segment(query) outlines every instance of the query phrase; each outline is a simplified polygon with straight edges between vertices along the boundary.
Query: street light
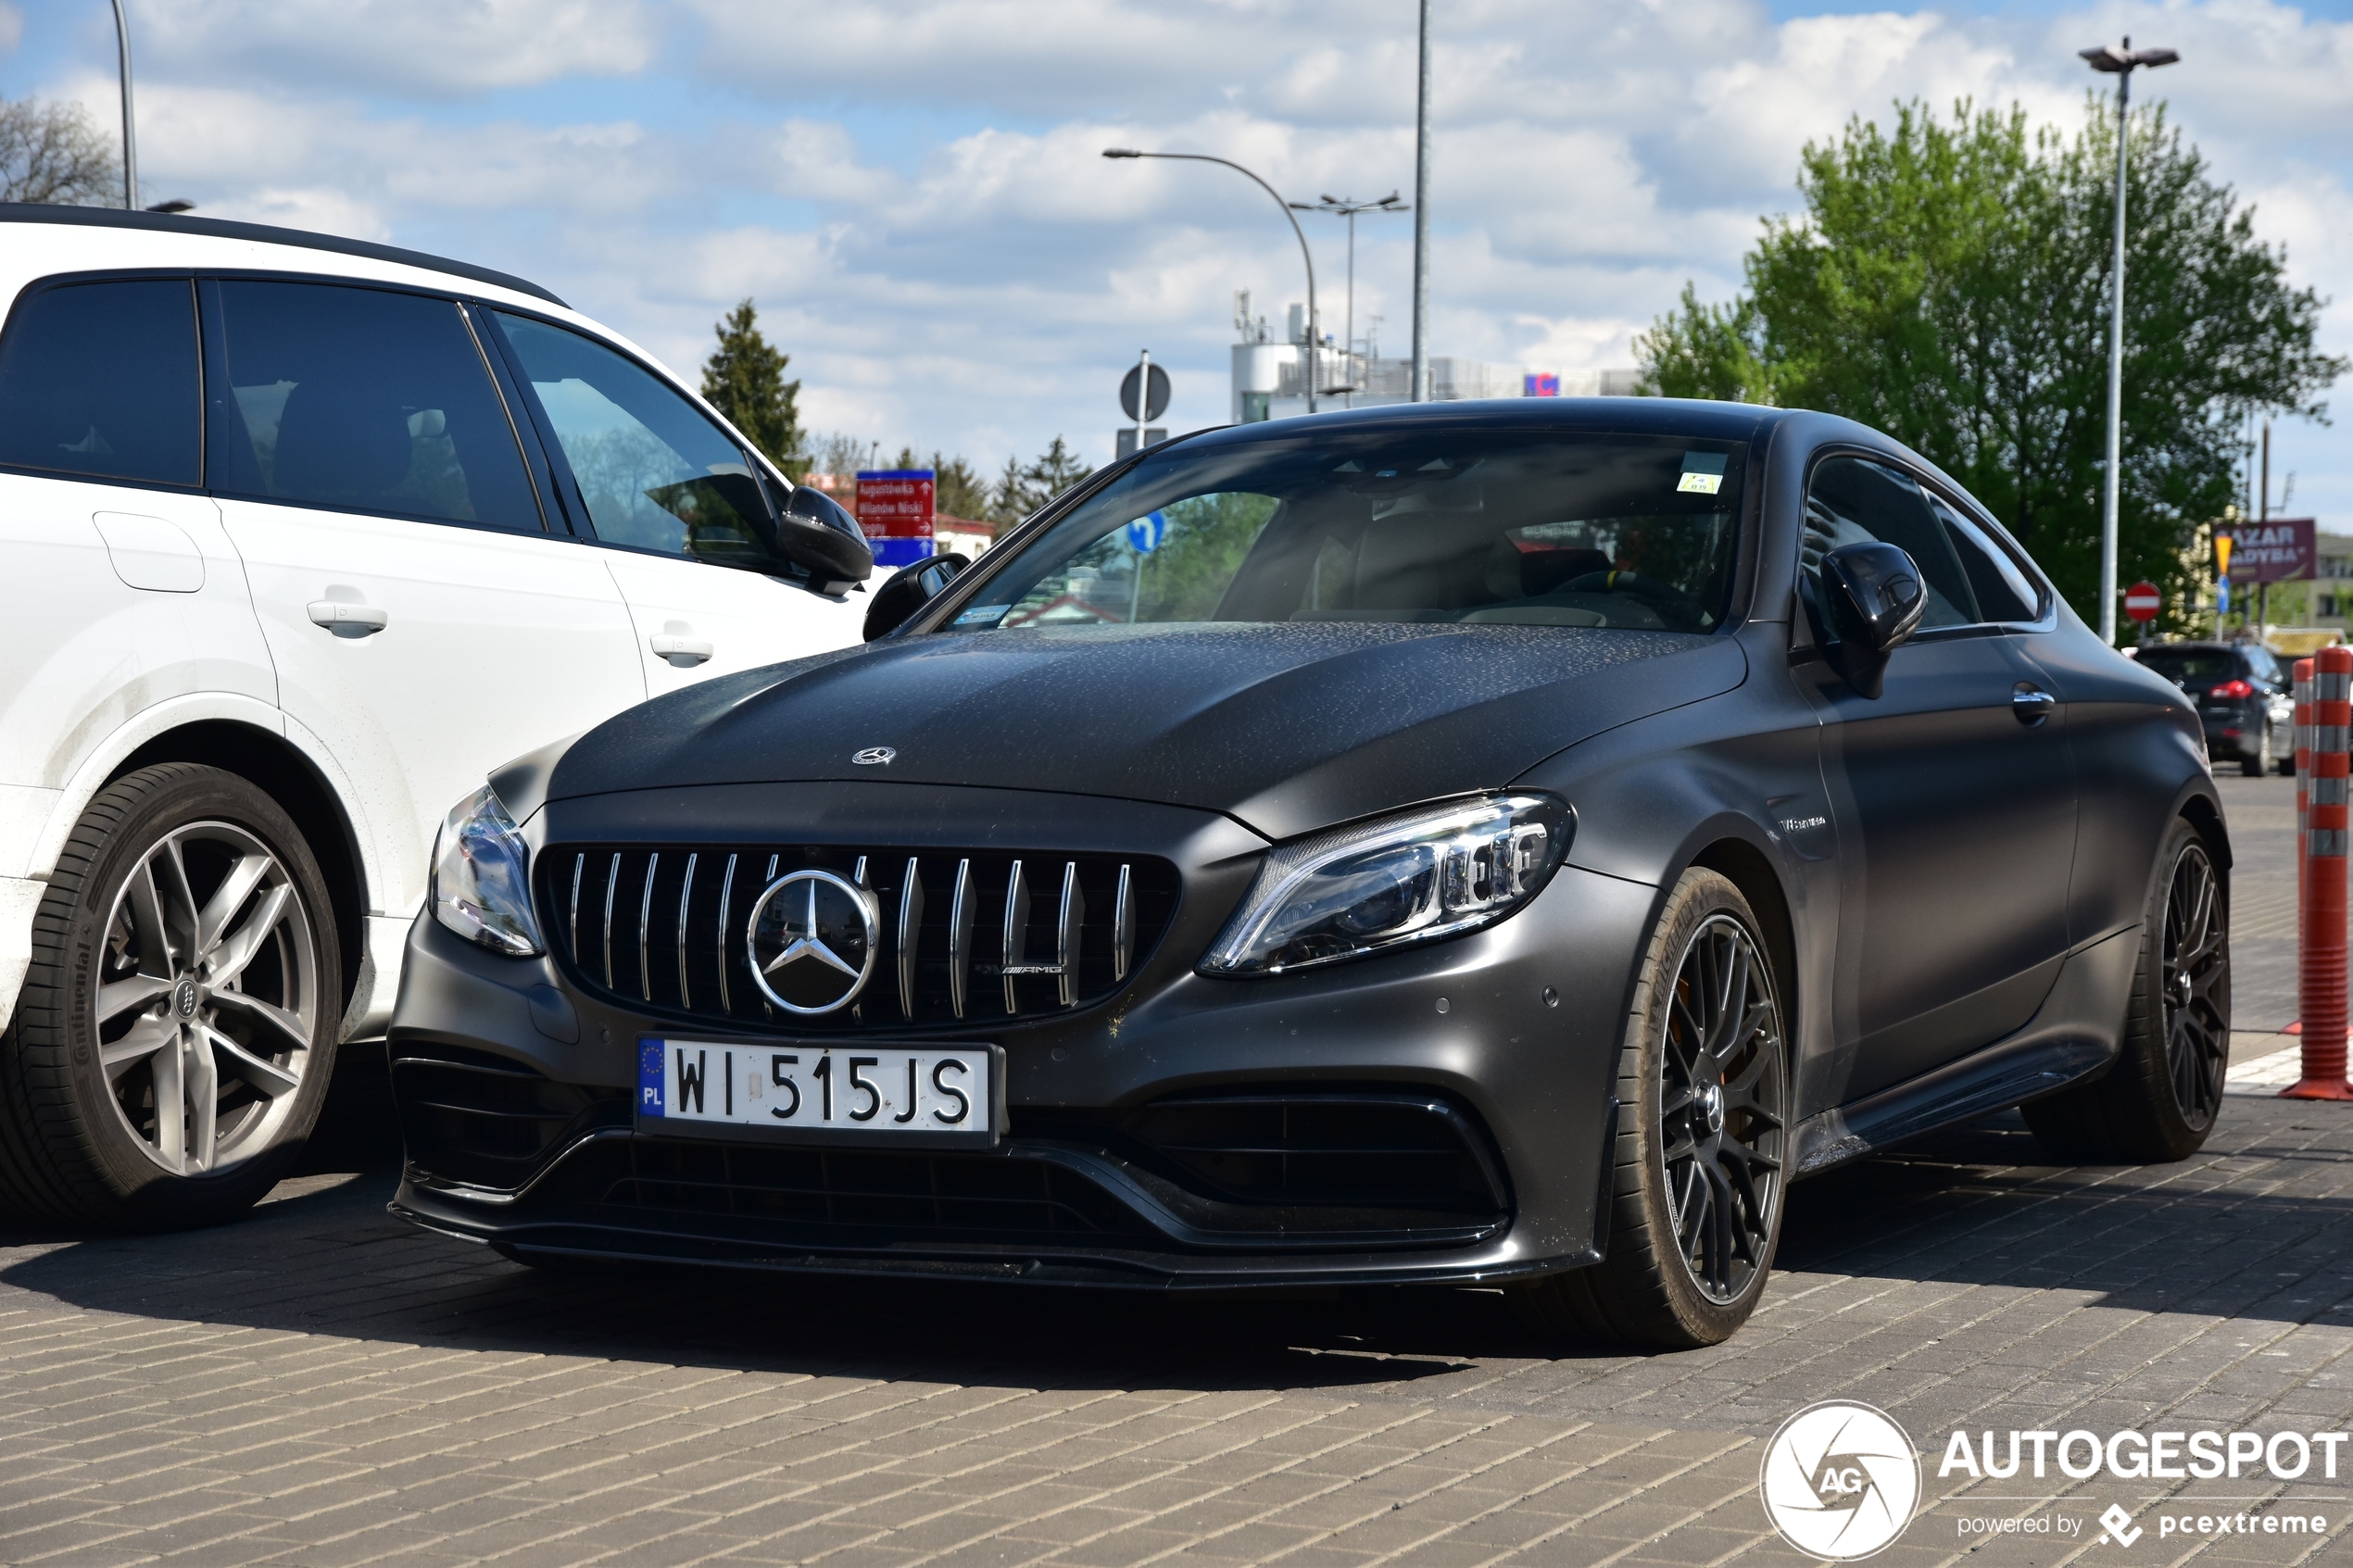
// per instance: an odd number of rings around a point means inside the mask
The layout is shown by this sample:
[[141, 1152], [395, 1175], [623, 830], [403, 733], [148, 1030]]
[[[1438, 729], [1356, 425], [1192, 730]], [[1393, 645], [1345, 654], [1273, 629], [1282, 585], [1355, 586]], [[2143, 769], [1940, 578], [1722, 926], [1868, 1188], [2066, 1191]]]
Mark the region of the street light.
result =
[[1317, 204], [1288, 203], [1291, 209], [1304, 211], [1324, 211], [1346, 218], [1348, 225], [1347, 305], [1344, 330], [1343, 354], [1351, 362], [1351, 380], [1354, 379], [1353, 314], [1353, 220], [1359, 212], [1381, 212], [1401, 213], [1410, 211], [1411, 207], [1401, 204], [1400, 194], [1393, 191], [1390, 195], [1374, 202], [1361, 203], [1352, 198], [1337, 198], [1326, 194]]
[[1316, 412], [1315, 385], [1319, 350], [1315, 339], [1319, 322], [1312, 257], [1303, 232], [1289, 205], [1264, 179], [1237, 162], [1206, 155], [1174, 154], [1125, 148], [1106, 148], [1101, 156], [1108, 159], [1151, 158], [1214, 163], [1231, 169], [1255, 182], [1273, 198], [1294, 231], [1302, 248], [1307, 281], [1307, 360], [1306, 393], [1309, 414]]
[[2101, 547], [2100, 630], [2105, 643], [2116, 645], [2120, 461], [2120, 415], [2124, 298], [2128, 107], [2130, 75], [2138, 67], [2157, 68], [2178, 62], [2178, 52], [2165, 48], [2133, 51], [2126, 35], [2120, 49], [2104, 46], [2078, 52], [2095, 71], [2118, 75], [2117, 174], [2111, 335], [2108, 398], [2107, 458]]
[[124, 206], [127, 210], [136, 210], [138, 206], [132, 92], [132, 73], [131, 42], [122, 0], [113, 0], [113, 8], [118, 32], [124, 160]]

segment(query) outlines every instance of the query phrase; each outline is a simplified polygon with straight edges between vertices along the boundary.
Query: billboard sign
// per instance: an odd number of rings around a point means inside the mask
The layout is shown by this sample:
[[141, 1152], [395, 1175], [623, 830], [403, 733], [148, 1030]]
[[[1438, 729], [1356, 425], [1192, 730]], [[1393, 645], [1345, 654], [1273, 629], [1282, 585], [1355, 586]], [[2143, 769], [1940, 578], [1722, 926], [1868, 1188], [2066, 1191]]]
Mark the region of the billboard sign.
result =
[[899, 568], [934, 555], [936, 470], [925, 469], [858, 471], [855, 513], [878, 566]]
[[2309, 519], [2241, 520], [2236, 523], [2229, 576], [2240, 584], [2315, 579], [2317, 572], [2316, 521]]
[[1557, 373], [1539, 373], [1524, 374], [1524, 395], [1533, 397], [1556, 397], [1560, 395], [1560, 379]]

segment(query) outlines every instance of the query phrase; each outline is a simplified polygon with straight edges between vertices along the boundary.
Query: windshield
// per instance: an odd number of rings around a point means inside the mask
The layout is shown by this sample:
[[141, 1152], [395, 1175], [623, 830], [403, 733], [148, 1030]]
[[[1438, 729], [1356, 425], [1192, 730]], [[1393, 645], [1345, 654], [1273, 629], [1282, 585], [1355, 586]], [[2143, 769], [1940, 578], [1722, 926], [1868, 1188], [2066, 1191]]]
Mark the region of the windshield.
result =
[[1723, 621], [1736, 557], [1744, 444], [1618, 434], [1315, 430], [1292, 435], [1178, 445], [1139, 465], [995, 571], [953, 625], [968, 631], [1078, 624], [1287, 621], [1418, 621], [1709, 632]]

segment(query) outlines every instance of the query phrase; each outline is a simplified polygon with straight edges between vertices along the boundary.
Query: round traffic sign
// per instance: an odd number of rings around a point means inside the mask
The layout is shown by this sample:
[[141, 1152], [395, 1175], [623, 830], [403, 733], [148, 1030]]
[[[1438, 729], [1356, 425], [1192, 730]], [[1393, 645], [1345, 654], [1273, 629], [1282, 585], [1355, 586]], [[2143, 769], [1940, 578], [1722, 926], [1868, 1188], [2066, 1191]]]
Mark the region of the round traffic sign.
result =
[[2162, 602], [2160, 592], [2155, 584], [2145, 581], [2133, 583], [2125, 593], [2124, 604], [2128, 617], [2135, 621], [2145, 621], [2155, 620], [2160, 612]]
[[[1150, 366], [1150, 395], [1145, 411], [1141, 417], [1145, 422], [1161, 418], [1168, 408], [1171, 394], [1171, 383], [1167, 373], [1160, 365]], [[1120, 387], [1120, 400], [1123, 410], [1131, 421], [1139, 419], [1137, 399], [1142, 366], [1128, 369]]]
[[1126, 539], [1132, 550], [1139, 556], [1153, 553], [1164, 540], [1168, 523], [1164, 512], [1157, 510], [1148, 516], [1132, 521], [1126, 526]]

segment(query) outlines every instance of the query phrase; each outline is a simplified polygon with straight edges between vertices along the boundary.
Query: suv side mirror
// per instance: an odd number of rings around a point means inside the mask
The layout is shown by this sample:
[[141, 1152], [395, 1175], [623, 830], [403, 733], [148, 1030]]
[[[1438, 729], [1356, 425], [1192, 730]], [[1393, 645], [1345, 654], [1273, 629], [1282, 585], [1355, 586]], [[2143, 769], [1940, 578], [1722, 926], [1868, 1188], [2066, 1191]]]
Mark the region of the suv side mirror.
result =
[[1894, 545], [1875, 541], [1851, 544], [1828, 552], [1821, 559], [1820, 576], [1823, 608], [1835, 642], [1822, 651], [1832, 666], [1860, 696], [1874, 700], [1881, 695], [1884, 671], [1892, 652], [1917, 630], [1926, 605], [1920, 572], [1908, 554]]
[[778, 546], [786, 558], [808, 571], [820, 592], [837, 595], [873, 575], [874, 562], [871, 548], [856, 521], [828, 495], [810, 485], [797, 486], [783, 502], [778, 521]]
[[937, 596], [972, 563], [961, 553], [948, 552], [913, 563], [897, 571], [875, 591], [863, 623], [863, 638], [870, 642], [893, 633]]

